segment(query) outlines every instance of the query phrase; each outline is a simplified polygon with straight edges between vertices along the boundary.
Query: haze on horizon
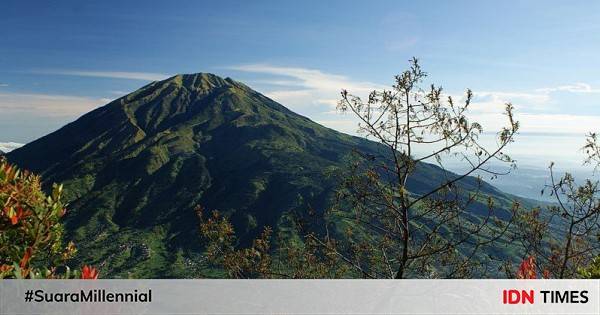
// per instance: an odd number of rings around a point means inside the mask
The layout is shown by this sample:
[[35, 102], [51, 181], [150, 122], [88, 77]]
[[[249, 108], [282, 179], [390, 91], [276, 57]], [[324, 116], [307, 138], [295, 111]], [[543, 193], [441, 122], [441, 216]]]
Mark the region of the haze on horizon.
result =
[[391, 84], [394, 75], [405, 69], [409, 58], [416, 55], [434, 83], [442, 85], [448, 94], [458, 97], [469, 87], [476, 93], [471, 115], [492, 133], [500, 128], [498, 116], [505, 102], [513, 102], [522, 125], [521, 133], [509, 150], [522, 166], [545, 167], [551, 160], [567, 168], [579, 168], [582, 161], [581, 147], [586, 133], [600, 130], [600, 78], [597, 71], [600, 67], [600, 3], [545, 1], [510, 1], [491, 3], [476, 1], [437, 2], [433, 1], [406, 2], [382, 1], [376, 5], [343, 1], [288, 3], [259, 3], [224, 1], [213, 3], [190, 1], [149, 4], [141, 1], [84, 3], [77, 1], [26, 3], [11, 0], [2, 2], [0, 14], [0, 150], [10, 150], [17, 143], [26, 143], [55, 130], [89, 111], [148, 83], [178, 73], [209, 72], [241, 81], [295, 111], [329, 127], [354, 134], [356, 120], [335, 112], [335, 104], [342, 87], [359, 96]]

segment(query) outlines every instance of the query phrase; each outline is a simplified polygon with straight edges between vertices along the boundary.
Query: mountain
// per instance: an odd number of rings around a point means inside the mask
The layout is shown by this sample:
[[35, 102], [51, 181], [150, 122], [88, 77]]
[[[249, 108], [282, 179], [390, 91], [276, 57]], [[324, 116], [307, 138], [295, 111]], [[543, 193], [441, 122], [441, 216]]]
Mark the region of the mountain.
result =
[[[210, 74], [176, 75], [164, 81], [154, 82], [91, 112], [58, 130], [9, 153], [7, 157], [11, 162], [42, 175], [46, 185], [55, 182], [64, 183], [69, 203], [66, 225], [68, 232], [79, 248], [79, 260], [100, 267], [105, 277], [190, 277], [197, 271], [202, 245], [198, 237], [194, 206], [201, 205], [208, 209], [217, 209], [230, 215], [243, 241], [256, 235], [264, 225], [283, 227], [286, 212], [310, 208], [323, 209], [329, 205], [336, 182], [326, 174], [345, 165], [345, 159], [355, 148], [373, 154], [382, 154], [383, 148], [379, 144], [331, 130], [295, 113], [237, 81]], [[409, 189], [416, 194], [424, 192], [443, 177], [441, 168], [423, 163], [409, 182]], [[482, 190], [496, 197], [504, 207], [508, 204], [508, 196], [486, 183]], [[467, 177], [461, 184], [467, 189], [476, 187], [476, 179]]]

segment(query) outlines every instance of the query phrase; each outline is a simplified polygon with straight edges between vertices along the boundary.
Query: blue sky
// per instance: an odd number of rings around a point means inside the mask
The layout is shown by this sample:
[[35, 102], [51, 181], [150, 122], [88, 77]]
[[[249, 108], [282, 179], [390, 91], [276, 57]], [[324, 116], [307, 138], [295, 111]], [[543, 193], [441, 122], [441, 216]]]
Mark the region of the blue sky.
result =
[[392, 1], [299, 1], [295, 3], [282, 1], [18, 1], [5, 0], [0, 3], [0, 142], [26, 143], [54, 130], [92, 109], [152, 81], [177, 73], [210, 72], [240, 80], [298, 112], [326, 125], [347, 132], [355, 130], [351, 117], [335, 114], [333, 105], [341, 88], [360, 94], [391, 83], [393, 75], [404, 70], [410, 57], [417, 56], [433, 81], [442, 85], [450, 95], [460, 95], [467, 87], [475, 91], [476, 99], [473, 114], [490, 132], [499, 128], [498, 112], [505, 101], [513, 101], [523, 126], [522, 133], [511, 150], [523, 162], [536, 165], [554, 160], [579, 166], [581, 157], [577, 150], [583, 143], [583, 134], [600, 129], [600, 1]]

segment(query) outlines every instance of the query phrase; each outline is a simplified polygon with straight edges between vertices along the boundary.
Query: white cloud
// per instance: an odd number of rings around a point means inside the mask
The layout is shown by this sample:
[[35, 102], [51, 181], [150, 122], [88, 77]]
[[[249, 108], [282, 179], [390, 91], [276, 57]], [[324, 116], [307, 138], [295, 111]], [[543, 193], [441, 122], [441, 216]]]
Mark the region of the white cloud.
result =
[[118, 90], [112, 90], [107, 92], [111, 93], [110, 94], [122, 96], [123, 95], [129, 94], [129, 92]]
[[15, 112], [34, 113], [39, 115], [59, 117], [62, 116], [78, 116], [110, 101], [109, 99], [99, 99], [87, 97], [63, 95], [33, 94], [5, 93], [0, 93], [0, 112]]
[[302, 86], [301, 82], [300, 81], [292, 80], [283, 80], [285, 79], [279, 80], [268, 80], [264, 79], [266, 80], [255, 80], [254, 82], [268, 85], [285, 86]]
[[[519, 121], [521, 126], [520, 133], [529, 133], [554, 135], [562, 134], [579, 135], [583, 137], [585, 134], [597, 130], [596, 126], [600, 126], [600, 116], [582, 115], [558, 114], [518, 113], [515, 114], [515, 119]], [[493, 113], [475, 114], [471, 115], [472, 119], [481, 123], [487, 132], [497, 131], [502, 127], [507, 125], [507, 119], [498, 113]]]
[[[550, 95], [538, 93], [518, 92], [494, 91], [474, 91], [472, 102], [469, 109], [471, 114], [498, 114], [504, 112], [506, 103], [512, 103], [518, 112], [542, 111], [546, 111], [550, 110], [549, 105], [552, 99]], [[464, 102], [465, 98], [465, 95], [457, 95], [453, 94], [452, 97], [460, 102]]]
[[505, 119], [499, 119], [500, 115], [504, 110], [505, 104], [509, 102], [515, 104], [515, 118], [520, 121], [522, 133], [546, 134], [551, 135], [566, 134], [582, 136], [600, 126], [600, 115], [579, 115], [575, 113], [566, 113], [558, 107], [558, 103], [552, 94], [557, 92], [568, 93], [600, 93], [600, 89], [596, 89], [585, 83], [576, 83], [576, 84], [536, 89], [531, 92], [512, 92], [490, 91], [474, 92], [473, 104], [471, 108], [472, 118], [481, 122], [487, 131], [499, 130], [505, 123]]
[[370, 82], [364, 82], [352, 80], [346, 76], [326, 73], [319, 70], [295, 67], [282, 67], [265, 64], [249, 64], [245, 65], [227, 67], [233, 70], [245, 72], [279, 76], [285, 79], [266, 79], [258, 80], [255, 82], [281, 87], [264, 93], [275, 100], [300, 111], [307, 106], [325, 105], [323, 112], [330, 111], [334, 108], [337, 101], [339, 99], [341, 90], [345, 89], [354, 94], [361, 96], [368, 94], [371, 90], [384, 88], [384, 86]]
[[[470, 110], [472, 119], [481, 122], [486, 132], [496, 132], [506, 125], [506, 119], [502, 115], [506, 103], [511, 102], [516, 107], [515, 118], [521, 122], [521, 133], [556, 135], [560, 134], [583, 135], [600, 125], [600, 116], [569, 114], [560, 113], [555, 106], [556, 101], [553, 97], [553, 93], [559, 92], [568, 93], [600, 93], [600, 89], [585, 83], [577, 83], [524, 91], [474, 91], [474, 97]], [[352, 93], [363, 96], [372, 90], [386, 88], [386, 86], [369, 82], [356, 81], [346, 76], [326, 73], [320, 70], [292, 67], [281, 67], [265, 64], [248, 64], [229, 68], [239, 71], [284, 77], [281, 79], [259, 79], [254, 82], [276, 86], [266, 95], [297, 111], [310, 116], [318, 122], [328, 127], [348, 133], [355, 134], [357, 120], [350, 115], [340, 115], [334, 111], [341, 89], [346, 89]], [[458, 93], [449, 93], [456, 101], [464, 101], [465, 95]]]
[[559, 92], [582, 93], [600, 93], [600, 88], [594, 88], [589, 84], [579, 82], [581, 83], [577, 83], [569, 85], [563, 85], [555, 87], [545, 88], [536, 89], [536, 92], [544, 93], [546, 94], [554, 92]]
[[529, 92], [499, 91], [474, 91], [474, 97], [472, 109], [474, 112], [485, 113], [489, 113], [496, 112], [503, 109], [505, 104], [509, 102], [513, 104], [521, 112], [545, 111], [546, 112], [558, 109], [553, 107], [553, 94], [558, 92], [579, 94], [600, 93], [600, 89], [594, 88], [590, 85], [586, 83], [576, 83], [574, 84], [551, 87], [539, 88]]
[[348, 134], [357, 135], [357, 126], [358, 120], [352, 118], [344, 117], [348, 119], [343, 119], [319, 120], [315, 121], [322, 125], [335, 130]]
[[112, 71], [97, 71], [75, 70], [37, 70], [30, 73], [57, 75], [89, 77], [106, 78], [125, 79], [147, 81], [158, 81], [163, 80], [169, 77], [169, 75], [160, 73], [134, 72]]
[[307, 116], [327, 127], [351, 134], [356, 134], [358, 120], [350, 115], [341, 115], [336, 110], [337, 103], [341, 96], [340, 93], [342, 89], [346, 89], [352, 94], [365, 98], [374, 88], [378, 90], [390, 87], [370, 82], [353, 80], [346, 76], [327, 73], [319, 70], [295, 67], [282, 67], [265, 64], [249, 64], [238, 66], [229, 67], [229, 69], [243, 72], [263, 74], [269, 77], [254, 80], [254, 83], [267, 85], [265, 95], [283, 104], [294, 111]]
[[555, 133], [572, 134], [580, 134], [582, 135], [592, 131], [600, 125], [600, 116], [584, 115], [558, 114], [529, 114], [526, 113], [520, 114], [520, 118], [525, 122], [522, 123], [524, 132], [543, 133], [547, 133], [551, 134]]
[[266, 92], [267, 96], [281, 103], [286, 104], [294, 103], [306, 100], [308, 104], [314, 102], [313, 97], [316, 91], [306, 90], [274, 90], [276, 91]]
[[0, 142], [0, 151], [7, 153], [22, 146], [24, 145], [20, 143], [10, 142]]
[[545, 94], [534, 93], [520, 92], [513, 92], [491, 91], [474, 91], [475, 97], [491, 97], [492, 99], [503, 100], [514, 100], [514, 99], [528, 102], [529, 104], [533, 103], [534, 104], [539, 105], [547, 103], [551, 99], [549, 95]]
[[0, 83], [0, 87], [8, 87], [9, 85], [4, 83]]
[[495, 112], [499, 109], [503, 109], [506, 103], [513, 103], [517, 109], [525, 111], [547, 111], [552, 110], [551, 105], [553, 98], [552, 94], [556, 92], [579, 93], [599, 93], [600, 90], [591, 88], [590, 84], [578, 83], [573, 85], [566, 85], [554, 87], [536, 89], [530, 92], [500, 91], [474, 91], [473, 110], [481, 112]]
[[[568, 114], [558, 112], [549, 90], [540, 89], [533, 92], [506, 92], [492, 91], [474, 92], [474, 96], [470, 110], [470, 118], [481, 123], [485, 132], [495, 132], [507, 125], [507, 118], [503, 115], [506, 103], [512, 103], [515, 107], [514, 118], [520, 122], [520, 132], [551, 135], [566, 134], [582, 136], [600, 125], [600, 116], [592, 115], [577, 115], [576, 113]], [[452, 96], [463, 101], [464, 97]]]
[[[557, 105], [554, 93], [560, 92], [567, 93], [581, 94], [600, 93], [600, 88], [594, 88], [590, 85], [586, 83], [576, 83], [569, 85], [564, 85], [553, 87], [540, 88], [529, 91], [473, 91], [474, 95], [471, 111], [477, 113], [495, 113], [504, 109], [506, 103], [512, 103], [516, 109], [522, 112], [547, 112], [558, 111]], [[464, 95], [450, 94], [454, 99], [464, 101]]]
[[[229, 68], [231, 69], [246, 72], [270, 74], [283, 76], [296, 79], [296, 81], [291, 81], [296, 83], [301, 86], [313, 89], [340, 90], [343, 88], [350, 90], [358, 89], [356, 90], [369, 90], [378, 85], [367, 82], [359, 82], [353, 81], [344, 76], [325, 73], [319, 70], [294, 67], [281, 67], [264, 64], [250, 64], [248, 65], [234, 66]], [[274, 81], [281, 83], [290, 83], [290, 81]]]

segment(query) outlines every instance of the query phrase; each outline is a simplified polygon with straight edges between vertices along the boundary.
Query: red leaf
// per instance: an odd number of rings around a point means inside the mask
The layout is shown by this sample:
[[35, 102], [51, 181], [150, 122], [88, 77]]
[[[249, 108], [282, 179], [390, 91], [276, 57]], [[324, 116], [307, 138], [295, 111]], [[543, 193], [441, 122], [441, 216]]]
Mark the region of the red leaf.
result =
[[19, 265], [21, 269], [26, 269], [26, 267], [28, 264], [31, 257], [32, 251], [31, 247], [28, 247], [25, 251], [23, 258], [21, 260]]
[[535, 279], [537, 278], [535, 262], [535, 258], [532, 256], [530, 256], [523, 260], [518, 270], [517, 271], [516, 278], [519, 279]]
[[89, 265], [84, 265], [82, 269], [81, 279], [90, 279], [94, 280], [97, 279], [99, 274], [96, 268], [88, 266]]

